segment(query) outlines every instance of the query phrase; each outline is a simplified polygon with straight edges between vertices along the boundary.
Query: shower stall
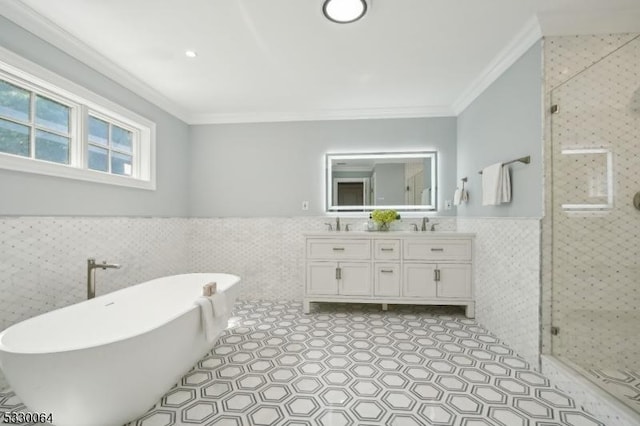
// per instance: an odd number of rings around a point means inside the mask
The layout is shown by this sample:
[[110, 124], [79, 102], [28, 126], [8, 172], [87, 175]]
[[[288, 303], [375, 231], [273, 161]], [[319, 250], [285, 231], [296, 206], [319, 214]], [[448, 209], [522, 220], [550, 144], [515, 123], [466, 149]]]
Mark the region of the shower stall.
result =
[[552, 72], [558, 75], [567, 74], [566, 79], [550, 87], [548, 93], [550, 104], [550, 171], [548, 184], [551, 222], [550, 247], [550, 293], [551, 302], [548, 352], [588, 380], [593, 385], [615, 398], [640, 419], [640, 35], [627, 35], [621, 38], [585, 40], [591, 43], [593, 56], [585, 60], [586, 48], [571, 40], [558, 39], [551, 49], [567, 63], [583, 61], [579, 70], [557, 67]]

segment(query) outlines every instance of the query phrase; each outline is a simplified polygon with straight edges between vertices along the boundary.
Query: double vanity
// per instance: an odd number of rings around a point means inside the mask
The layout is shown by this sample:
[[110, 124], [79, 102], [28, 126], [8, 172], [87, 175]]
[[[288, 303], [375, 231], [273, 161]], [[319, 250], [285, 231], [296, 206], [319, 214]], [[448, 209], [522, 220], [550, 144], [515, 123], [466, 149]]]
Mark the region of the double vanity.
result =
[[457, 305], [466, 306], [466, 317], [474, 318], [473, 253], [474, 235], [454, 232], [320, 232], [305, 234], [305, 263], [306, 277], [304, 297], [304, 312], [309, 314], [311, 302], [334, 302], [379, 303], [385, 310], [388, 304]]
[[[422, 220], [422, 231], [356, 232], [335, 231], [306, 234], [304, 312], [309, 314], [311, 302], [335, 302], [378, 303], [386, 310], [388, 304], [459, 305], [466, 306], [466, 316], [473, 319], [475, 310], [473, 276], [474, 235], [454, 232], [430, 232], [426, 215]], [[325, 171], [326, 213], [331, 214], [362, 212], [364, 218], [374, 209], [385, 210], [389, 209], [402, 213], [420, 214], [438, 211], [438, 153], [434, 151], [407, 152], [327, 153]]]

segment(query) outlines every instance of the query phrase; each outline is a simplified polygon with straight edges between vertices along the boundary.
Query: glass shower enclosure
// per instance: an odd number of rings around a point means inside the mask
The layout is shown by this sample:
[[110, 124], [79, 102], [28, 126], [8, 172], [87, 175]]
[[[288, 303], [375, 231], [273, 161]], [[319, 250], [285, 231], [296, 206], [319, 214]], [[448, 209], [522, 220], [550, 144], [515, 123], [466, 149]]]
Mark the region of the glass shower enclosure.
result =
[[585, 69], [551, 91], [552, 114], [551, 118], [552, 258], [552, 307], [551, 352], [586, 377], [640, 414], [640, 37], [636, 37]]

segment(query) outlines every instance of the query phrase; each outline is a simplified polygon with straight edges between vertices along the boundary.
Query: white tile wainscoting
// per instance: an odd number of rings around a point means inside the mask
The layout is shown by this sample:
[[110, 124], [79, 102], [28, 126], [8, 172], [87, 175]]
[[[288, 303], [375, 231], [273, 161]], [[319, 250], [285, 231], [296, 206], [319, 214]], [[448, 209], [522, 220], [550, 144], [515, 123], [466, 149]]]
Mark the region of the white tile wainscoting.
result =
[[540, 220], [525, 218], [458, 218], [457, 231], [476, 233], [475, 261], [476, 320], [503, 340], [521, 356], [537, 369], [539, 364], [540, 344]]
[[[282, 218], [223, 218], [191, 219], [189, 224], [190, 260], [189, 269], [194, 272], [212, 271], [234, 273], [242, 278], [242, 289], [240, 297], [246, 299], [275, 300], [290, 300], [301, 301], [303, 297], [304, 273], [304, 233], [326, 230], [325, 222], [336, 222], [334, 217], [284, 217]], [[456, 227], [455, 217], [439, 217], [433, 220], [439, 224], [438, 229], [448, 231], [454, 231]], [[349, 223], [352, 229], [360, 229], [365, 219], [341, 218], [342, 228]], [[410, 223], [418, 223], [420, 218], [404, 220], [393, 225], [399, 229], [410, 229]]]
[[[177, 218], [119, 218], [31, 217], [6, 217], [0, 219], [0, 330], [25, 319], [85, 300], [87, 296], [87, 258], [94, 257], [100, 262], [105, 261], [122, 264], [122, 269], [96, 270], [97, 296], [158, 277], [185, 272], [188, 262], [187, 219]], [[0, 389], [7, 386], [0, 372]]]
[[[98, 295], [158, 277], [180, 273], [209, 271], [233, 273], [243, 277], [241, 299], [284, 300], [302, 301], [304, 278], [303, 266], [304, 248], [303, 233], [327, 229], [324, 222], [335, 222], [333, 217], [235, 218], [5, 217], [0, 222], [0, 329], [30, 317], [84, 300], [86, 296], [86, 261], [88, 257], [124, 264], [120, 270], [97, 271], [97, 291]], [[436, 217], [431, 222], [437, 222], [440, 230], [476, 233], [476, 273], [477, 320], [503, 340], [535, 367], [538, 363], [539, 333], [539, 219], [509, 219]], [[409, 229], [411, 223], [419, 222], [418, 218], [402, 220], [395, 225], [398, 229]], [[354, 230], [364, 219], [343, 218], [342, 224], [351, 223]]]

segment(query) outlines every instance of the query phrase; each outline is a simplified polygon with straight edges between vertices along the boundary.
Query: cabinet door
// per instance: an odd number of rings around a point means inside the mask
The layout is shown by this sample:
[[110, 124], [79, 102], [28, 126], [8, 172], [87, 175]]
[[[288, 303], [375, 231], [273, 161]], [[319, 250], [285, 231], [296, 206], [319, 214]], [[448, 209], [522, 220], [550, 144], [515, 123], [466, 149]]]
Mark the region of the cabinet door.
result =
[[403, 271], [403, 281], [402, 296], [405, 297], [430, 298], [435, 298], [437, 294], [435, 276], [436, 264], [417, 264], [405, 263]]
[[371, 296], [372, 292], [371, 277], [371, 267], [369, 263], [348, 263], [342, 262], [339, 263], [340, 273], [340, 287], [339, 294], [350, 296]]
[[400, 265], [397, 263], [376, 263], [374, 267], [374, 296], [387, 296], [400, 297], [400, 286], [401, 282], [400, 277]]
[[463, 298], [468, 299], [472, 297], [472, 286], [471, 265], [467, 264], [439, 264], [438, 267], [440, 271], [440, 280], [438, 283], [438, 297], [449, 298]]
[[317, 295], [338, 295], [338, 281], [336, 278], [336, 268], [339, 266], [334, 262], [310, 262], [307, 266], [307, 293]]

